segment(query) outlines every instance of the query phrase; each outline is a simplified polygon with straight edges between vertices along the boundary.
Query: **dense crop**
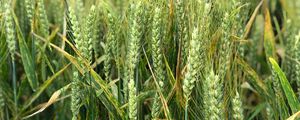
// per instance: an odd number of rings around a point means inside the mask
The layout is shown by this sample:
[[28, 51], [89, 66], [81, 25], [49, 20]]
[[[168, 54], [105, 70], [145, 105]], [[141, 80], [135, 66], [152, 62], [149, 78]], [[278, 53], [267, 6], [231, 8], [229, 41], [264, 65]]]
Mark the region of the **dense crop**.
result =
[[148, 120], [152, 119], [191, 120], [245, 120], [260, 119], [280, 120], [285, 119], [294, 120], [300, 116], [300, 0], [295, 0], [0, 0], [0, 120], [38, 119], [81, 120]]

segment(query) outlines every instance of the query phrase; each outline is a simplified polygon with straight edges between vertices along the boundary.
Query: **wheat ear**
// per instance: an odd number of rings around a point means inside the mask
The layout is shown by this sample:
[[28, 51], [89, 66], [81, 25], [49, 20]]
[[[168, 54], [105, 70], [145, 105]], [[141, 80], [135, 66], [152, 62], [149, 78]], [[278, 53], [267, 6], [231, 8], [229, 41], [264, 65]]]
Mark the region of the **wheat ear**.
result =
[[142, 12], [141, 1], [137, 1], [137, 3], [135, 3], [131, 4], [130, 12], [131, 12], [131, 20], [130, 26], [131, 24], [130, 30], [129, 43], [127, 57], [126, 70], [127, 74], [125, 75], [128, 81], [129, 81], [128, 86], [129, 92], [128, 96], [129, 108], [129, 118], [132, 120], [136, 120], [137, 118], [137, 95], [136, 97], [137, 92], [135, 87], [134, 70], [138, 61], [138, 57], [139, 43], [141, 38], [142, 32], [141, 28], [142, 24], [141, 18]]
[[[152, 51], [153, 67], [154, 73], [157, 81], [159, 85], [157, 90], [161, 90], [162, 93], [164, 86], [163, 78], [164, 79], [163, 65], [162, 52], [162, 47], [161, 45], [163, 37], [162, 32], [162, 8], [161, 10], [160, 6], [156, 6], [154, 12], [153, 22], [152, 29], [152, 42], [151, 40], [152, 46]], [[156, 118], [159, 117], [159, 111], [161, 107], [160, 98], [158, 93], [157, 92], [154, 98], [154, 101], [152, 106], [151, 113], [152, 118]]]

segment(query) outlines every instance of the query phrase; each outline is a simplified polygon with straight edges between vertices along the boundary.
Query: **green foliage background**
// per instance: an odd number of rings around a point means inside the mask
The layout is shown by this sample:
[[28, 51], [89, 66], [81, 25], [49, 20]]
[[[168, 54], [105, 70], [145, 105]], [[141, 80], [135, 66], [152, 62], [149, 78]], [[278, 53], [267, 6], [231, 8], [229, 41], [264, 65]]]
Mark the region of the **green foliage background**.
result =
[[228, 119], [232, 120], [273, 119], [278, 120], [285, 119], [294, 120], [300, 115], [300, 0], [294, 0], [0, 0], [0, 120], [8, 120], [31, 119], [37, 120], [52, 119], [65, 120], [70, 119], [109, 120], [136, 120], [162, 119], [183, 120], [213, 120]]

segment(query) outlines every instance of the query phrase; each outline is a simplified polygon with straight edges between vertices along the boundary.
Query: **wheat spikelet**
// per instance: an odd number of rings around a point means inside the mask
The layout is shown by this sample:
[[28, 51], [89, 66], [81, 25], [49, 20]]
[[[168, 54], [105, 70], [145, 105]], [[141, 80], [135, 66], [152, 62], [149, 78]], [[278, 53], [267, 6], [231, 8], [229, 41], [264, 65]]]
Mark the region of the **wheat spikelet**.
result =
[[188, 30], [189, 22], [188, 24], [189, 20], [188, 12], [186, 12], [187, 6], [186, 2], [183, 0], [178, 0], [176, 3], [176, 17], [178, 33], [178, 37], [181, 49], [181, 66], [182, 68], [185, 63], [188, 55], [189, 45], [189, 28]]
[[32, 23], [32, 21], [34, 14], [34, 8], [35, 0], [24, 0], [24, 2], [26, 9], [26, 13], [28, 20], [29, 18], [30, 23]]
[[[220, 41], [219, 56], [219, 67], [217, 72], [219, 77], [219, 78], [214, 80], [213, 82], [217, 87], [214, 92], [215, 92], [214, 97], [217, 102], [214, 103], [215, 107], [215, 110], [218, 110], [220, 113], [218, 117], [223, 117], [224, 114], [221, 108], [223, 98], [223, 94], [224, 84], [225, 78], [227, 71], [230, 67], [231, 58], [230, 58], [232, 54], [233, 46], [231, 39], [232, 23], [233, 19], [231, 12], [227, 11], [225, 11], [224, 17], [222, 23], [221, 22], [222, 33], [222, 37]], [[215, 113], [218, 111], [214, 111]]]
[[86, 51], [82, 51], [86, 59], [91, 62], [92, 58], [93, 45], [92, 45], [94, 40], [95, 41], [96, 41], [94, 29], [97, 27], [93, 24], [96, 22], [96, 9], [94, 5], [90, 8], [89, 14], [86, 21], [87, 21], [86, 25], [84, 26], [85, 28], [84, 41], [87, 41], [82, 44], [85, 46], [81, 46], [86, 48], [88, 49], [83, 49]]
[[134, 70], [136, 65], [138, 61], [138, 54], [139, 46], [139, 42], [141, 38], [142, 33], [141, 32], [141, 23], [142, 25], [141, 16], [142, 14], [141, 1], [137, 1], [136, 3], [132, 4], [131, 3], [130, 9], [131, 15], [130, 26], [131, 24], [130, 31], [128, 50], [127, 57], [126, 69], [126, 73], [124, 73], [125, 77], [125, 79], [129, 81], [128, 86], [129, 91], [128, 89], [129, 94], [128, 98], [129, 104], [129, 118], [132, 120], [138, 119], [137, 118], [137, 100], [135, 84], [134, 77]]
[[289, 19], [286, 21], [286, 25], [287, 29], [289, 29], [293, 32], [286, 32], [285, 35], [286, 39], [287, 37], [287, 42], [285, 47], [289, 48], [291, 49], [287, 49], [285, 50], [286, 56], [292, 57], [291, 58], [291, 59], [287, 59], [285, 61], [284, 66], [285, 64], [284, 68], [286, 75], [287, 73], [287, 78], [293, 81], [296, 77], [296, 76], [295, 72], [296, 73], [294, 69], [295, 69], [294, 66], [295, 68], [294, 62], [295, 61], [291, 60], [292, 59], [295, 59], [296, 61], [295, 54], [296, 54], [298, 53], [294, 51], [296, 47], [295, 45], [296, 41], [294, 38], [295, 34], [296, 36], [295, 29], [294, 30], [292, 26], [294, 25], [293, 24], [293, 23], [291, 19]]
[[[163, 36], [162, 33], [161, 28], [162, 24], [162, 14], [161, 16], [162, 11], [160, 7], [161, 6], [156, 6], [154, 11], [154, 15], [153, 20], [154, 20], [152, 28], [152, 53], [153, 65], [153, 69], [155, 76], [160, 88], [158, 89], [163, 89], [164, 87], [164, 83], [163, 81], [164, 77], [163, 66], [162, 52], [161, 45]], [[154, 98], [154, 101], [151, 112], [152, 118], [157, 118], [159, 115], [159, 111], [161, 107], [160, 99], [158, 94], [157, 92]]]
[[242, 102], [238, 92], [237, 91], [233, 99], [232, 100], [233, 114], [233, 119], [236, 120], [243, 120], [244, 118], [242, 106]]
[[[290, 51], [287, 52], [289, 52], [288, 55], [292, 55], [289, 57], [292, 57], [294, 60], [299, 62], [300, 60], [300, 51], [299, 53], [300, 47], [300, 31], [298, 31], [298, 34], [296, 34], [291, 45]], [[298, 63], [292, 62], [291, 62], [290, 66], [292, 71], [291, 71], [292, 73], [290, 77], [291, 77], [291, 80], [294, 80], [296, 82], [298, 95], [298, 96], [300, 100], [300, 71], [299, 73], [300, 69], [300, 65]], [[294, 63], [296, 64], [293, 64]]]
[[130, 79], [129, 84], [128, 82], [129, 96], [129, 102], [128, 100], [129, 108], [129, 116], [130, 120], [136, 120], [137, 118], [137, 99], [136, 92], [135, 83], [133, 79]]
[[104, 41], [106, 35], [104, 34], [106, 34], [105, 27], [106, 27], [104, 23], [105, 19], [105, 15], [102, 9], [98, 8], [98, 12], [99, 12], [95, 20], [93, 27], [94, 27], [93, 30], [93, 40], [92, 42], [95, 56], [97, 59], [100, 55], [101, 49], [100, 50], [101, 46], [102, 45], [100, 45], [102, 41]]
[[220, 81], [220, 79], [218, 75], [215, 75], [214, 71], [211, 69], [207, 77], [208, 78], [205, 78], [203, 87], [205, 88], [202, 88], [207, 90], [207, 91], [203, 93], [204, 109], [205, 110], [204, 115], [205, 120], [218, 120], [222, 119], [223, 112], [221, 108], [221, 104], [220, 104], [222, 100], [220, 97], [220, 94], [222, 94], [222, 89], [218, 86]]
[[[69, 8], [70, 14], [70, 20], [72, 24], [73, 34], [75, 38], [74, 40], [76, 44], [76, 47], [83, 57], [83, 58], [89, 60], [87, 61], [91, 61], [92, 57], [92, 38], [93, 38], [91, 33], [93, 32], [92, 26], [91, 26], [95, 19], [95, 6], [92, 6], [90, 10], [90, 12], [87, 18], [87, 23], [83, 25], [83, 29], [84, 35], [82, 35], [81, 31], [81, 27], [79, 24], [77, 17], [74, 13], [74, 10], [71, 8]], [[72, 82], [72, 97], [71, 108], [73, 116], [73, 120], [77, 119], [77, 116], [79, 112], [81, 99], [80, 98], [80, 78], [79, 74], [77, 70], [74, 70], [73, 72], [73, 76], [74, 80]], [[81, 60], [83, 59], [79, 59], [79, 62], [83, 61]]]
[[76, 46], [75, 44], [76, 48], [80, 51], [84, 51], [80, 49], [85, 49], [83, 48], [78, 47], [83, 45], [80, 45], [83, 43], [79, 41], [82, 41], [82, 38], [81, 29], [77, 20], [77, 17], [72, 9], [73, 8], [69, 8], [69, 12], [71, 24], [72, 24], [73, 34], [75, 38], [74, 40], [76, 44]]
[[186, 100], [186, 106], [188, 106], [188, 102], [190, 98], [191, 93], [195, 85], [195, 82], [198, 81], [198, 80], [200, 76], [200, 72], [202, 72], [206, 63], [205, 61], [206, 59], [206, 46], [208, 42], [207, 39], [207, 34], [206, 30], [209, 23], [208, 22], [208, 17], [207, 17], [210, 10], [210, 3], [202, 3], [201, 1], [197, 3], [198, 7], [200, 7], [196, 9], [193, 14], [194, 23], [193, 23], [195, 27], [194, 27], [190, 43], [189, 54], [188, 58], [187, 59], [187, 71], [184, 78], [183, 84], [183, 88], [184, 96]]
[[[73, 114], [72, 120], [77, 120], [77, 116], [79, 112], [80, 104], [80, 95], [79, 90], [80, 92], [79, 83], [79, 74], [77, 70], [74, 70], [73, 73], [72, 88], [71, 86], [72, 92], [71, 102], [71, 106], [72, 116]], [[82, 37], [80, 32], [81, 32], [77, 18], [75, 14], [74, 15], [74, 11], [70, 6], [69, 10], [70, 20], [72, 24], [73, 34], [75, 38], [74, 40], [79, 51], [83, 53], [84, 49], [86, 49], [85, 46], [82, 45], [84, 41], [82, 41]]]
[[222, 23], [221, 26], [223, 29], [223, 33], [222, 31], [223, 37], [221, 39], [221, 43], [220, 41], [221, 46], [219, 54], [220, 54], [220, 65], [221, 65], [219, 73], [221, 76], [222, 80], [225, 75], [230, 63], [230, 57], [232, 50], [232, 45], [230, 39], [231, 24], [230, 23], [231, 21], [229, 17], [230, 17], [228, 12], [226, 12]]
[[[295, 55], [294, 56], [295, 60], [299, 62], [300, 60], [300, 51], [299, 53], [300, 49], [300, 30], [297, 35], [295, 37], [295, 41], [294, 48], [293, 48], [295, 53], [294, 53]], [[300, 65], [298, 64], [294, 64], [295, 70], [294, 68], [295, 72], [295, 76], [294, 76], [298, 87], [297, 87], [299, 99], [300, 97], [300, 71], [299, 73], [300, 69]]]
[[[91, 60], [91, 52], [89, 51], [92, 47], [92, 45], [88, 36], [88, 33], [86, 33], [92, 30], [89, 30], [89, 26], [85, 25], [81, 26], [80, 27], [79, 22], [76, 15], [75, 15], [74, 11], [70, 6], [69, 10], [70, 14], [70, 19], [72, 26], [73, 34], [75, 38], [74, 41], [75, 41], [75, 45], [79, 52], [80, 52], [84, 59]], [[79, 61], [82, 61], [80, 58]], [[82, 30], [83, 28], [83, 32]]]
[[105, 76], [108, 80], [110, 79], [109, 75], [112, 68], [111, 62], [114, 58], [114, 57], [117, 53], [116, 54], [117, 46], [116, 25], [115, 26], [116, 21], [114, 17], [111, 13], [108, 13], [108, 27], [109, 25], [106, 39], [106, 45], [104, 50], [105, 52], [106, 60], [104, 62], [104, 66]]
[[15, 33], [13, 17], [11, 7], [9, 3], [10, 2], [4, 4], [5, 13], [4, 20], [4, 21], [6, 33], [6, 40], [7, 44], [11, 57], [12, 60], [16, 59], [15, 58], [14, 56], [16, 52], [16, 42]]
[[71, 87], [72, 93], [71, 102], [71, 106], [72, 116], [73, 114], [72, 120], [77, 120], [77, 116], [79, 112], [80, 106], [80, 102], [81, 102], [80, 98], [80, 94], [79, 91], [80, 93], [79, 80], [79, 75], [77, 70], [74, 70], [73, 73], [73, 80], [71, 85], [73, 86]]
[[47, 16], [46, 11], [44, 4], [44, 0], [38, 0], [37, 5], [38, 5], [37, 10], [38, 8], [38, 16], [40, 23], [40, 27], [41, 31], [40, 31], [43, 36], [46, 37], [49, 35], [49, 31], [48, 30], [49, 24]]
[[184, 96], [187, 102], [190, 98], [190, 95], [195, 85], [194, 83], [198, 78], [198, 73], [200, 70], [201, 66], [199, 57], [199, 52], [201, 47], [199, 47], [200, 43], [198, 39], [199, 39], [198, 27], [195, 27], [192, 34], [191, 45], [189, 52], [188, 60], [187, 65], [187, 71], [184, 78], [183, 84], [183, 88]]

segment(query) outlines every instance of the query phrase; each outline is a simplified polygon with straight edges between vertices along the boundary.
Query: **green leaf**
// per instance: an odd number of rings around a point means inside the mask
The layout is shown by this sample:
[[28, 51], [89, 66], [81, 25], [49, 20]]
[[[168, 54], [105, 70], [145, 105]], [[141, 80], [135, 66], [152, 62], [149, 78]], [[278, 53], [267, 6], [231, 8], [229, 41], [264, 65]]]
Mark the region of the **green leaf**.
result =
[[298, 99], [296, 97], [295, 93], [294, 93], [290, 84], [285, 75], [277, 63], [273, 58], [269, 58], [269, 60], [272, 66], [273, 71], [274, 70], [278, 77], [280, 81], [280, 83], [285, 94], [286, 98], [288, 101], [288, 103], [293, 113], [295, 113], [300, 110], [300, 105]]
[[260, 79], [259, 75], [255, 72], [256, 71], [252, 69], [251, 66], [250, 66], [243, 60], [239, 58], [237, 58], [236, 62], [237, 60], [237, 62], [241, 67], [246, 74], [248, 75], [253, 79], [246, 79], [248, 83], [249, 82], [255, 89], [256, 90], [261, 92], [258, 93], [262, 96], [268, 97], [268, 93], [267, 88], [264, 82]]
[[266, 7], [265, 10], [265, 16], [264, 31], [264, 43], [265, 53], [267, 57], [267, 58], [271, 57], [275, 58], [276, 54], [275, 45], [275, 39], [272, 26], [269, 10]]
[[20, 53], [25, 72], [29, 83], [33, 91], [35, 91], [38, 86], [38, 83], [36, 75], [34, 69], [34, 63], [32, 63], [33, 59], [30, 52], [28, 47], [25, 41], [18, 23], [17, 18], [18, 17], [14, 16], [15, 24], [16, 22], [17, 33], [17, 37], [18, 37]]

